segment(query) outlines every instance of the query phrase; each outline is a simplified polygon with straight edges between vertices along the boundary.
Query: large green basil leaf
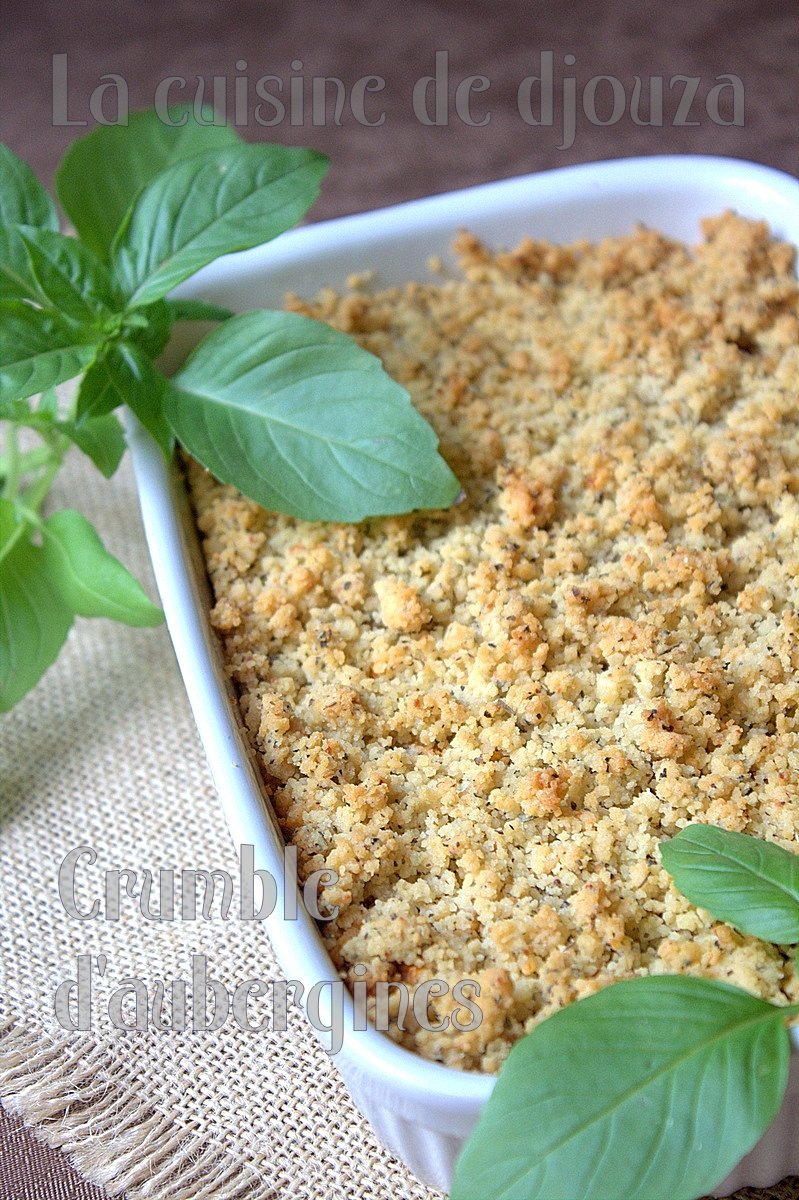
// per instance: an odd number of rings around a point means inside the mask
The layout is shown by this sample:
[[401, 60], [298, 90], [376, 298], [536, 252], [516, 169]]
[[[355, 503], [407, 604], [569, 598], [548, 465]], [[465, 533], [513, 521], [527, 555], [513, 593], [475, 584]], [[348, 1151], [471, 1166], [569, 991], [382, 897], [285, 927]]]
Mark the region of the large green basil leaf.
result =
[[165, 400], [166, 417], [181, 443], [222, 481], [233, 484], [260, 505], [308, 520], [358, 521], [366, 517], [450, 506], [459, 492], [459, 483], [437, 451], [437, 435], [413, 407], [406, 391], [386, 374], [380, 361], [345, 335], [315, 320], [284, 312], [255, 312], [231, 318], [207, 336], [168, 385]]
[[716, 1186], [761, 1137], [778, 1112], [787, 1083], [790, 1048], [784, 1010], [722, 983], [696, 978], [664, 976], [623, 981], [557, 1012], [512, 1048], [480, 1121], [458, 1160], [451, 1200], [692, 1200]]

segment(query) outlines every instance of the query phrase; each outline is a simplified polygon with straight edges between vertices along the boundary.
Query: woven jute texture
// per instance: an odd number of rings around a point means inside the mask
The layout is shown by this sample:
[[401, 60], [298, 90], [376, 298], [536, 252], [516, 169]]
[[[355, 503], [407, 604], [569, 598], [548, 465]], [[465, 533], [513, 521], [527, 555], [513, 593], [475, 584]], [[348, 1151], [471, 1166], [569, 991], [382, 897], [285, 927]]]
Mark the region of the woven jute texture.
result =
[[[295, 1008], [290, 1008], [287, 1032], [246, 1033], [231, 1019], [215, 1032], [117, 1031], [108, 1019], [107, 997], [127, 976], [142, 979], [152, 994], [158, 980], [190, 979], [192, 954], [205, 954], [209, 973], [231, 988], [245, 979], [273, 980], [280, 975], [261, 925], [240, 920], [148, 921], [123, 893], [119, 920], [103, 919], [104, 872], [115, 869], [221, 868], [236, 878], [238, 859], [217, 803], [165, 629], [133, 630], [104, 621], [78, 621], [59, 660], [36, 690], [0, 723], [0, 858], [0, 992], [3, 998], [0, 1097], [49, 1143], [64, 1148], [82, 1174], [115, 1194], [159, 1200], [355, 1200], [431, 1200], [435, 1197], [386, 1152], [352, 1103], [334, 1067]], [[75, 457], [70, 463], [53, 501], [80, 507], [96, 523], [107, 545], [153, 590], [129, 464], [110, 485]], [[59, 983], [76, 976], [77, 955], [93, 955], [92, 1030], [67, 1033], [56, 1020], [53, 1000]], [[58, 868], [68, 851], [80, 845], [93, 846], [98, 860], [81, 862], [77, 900], [83, 912], [98, 898], [102, 914], [94, 921], [68, 917], [58, 892]], [[787, 1183], [761, 1196], [796, 1200], [796, 1181]], [[105, 976], [95, 965], [105, 954]]]

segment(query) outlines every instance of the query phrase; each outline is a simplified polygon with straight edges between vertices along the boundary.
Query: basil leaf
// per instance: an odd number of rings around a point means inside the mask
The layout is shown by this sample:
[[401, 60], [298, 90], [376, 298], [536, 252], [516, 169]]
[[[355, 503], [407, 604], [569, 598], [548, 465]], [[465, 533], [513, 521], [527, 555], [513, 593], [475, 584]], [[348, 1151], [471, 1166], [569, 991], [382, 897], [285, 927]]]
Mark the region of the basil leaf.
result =
[[731, 925], [743, 933], [777, 944], [793, 944], [799, 942], [799, 856], [761, 839], [707, 825], [696, 824], [687, 827], [660, 847], [663, 865], [672, 876], [676, 885], [692, 904], [704, 908], [715, 918]]
[[115, 346], [106, 348], [98, 358], [88, 367], [79, 384], [75, 410], [75, 421], [78, 426], [91, 419], [98, 419], [110, 413], [125, 402], [123, 394], [116, 385], [114, 372], [109, 366], [109, 360], [114, 354]]
[[[8, 225], [0, 229], [0, 283], [3, 301], [15, 300], [28, 301], [66, 318], [95, 322], [98, 315], [108, 316], [110, 304], [114, 304], [109, 274], [78, 241], [47, 229], [38, 229], [32, 226]], [[91, 303], [95, 286], [97, 290], [97, 304]]]
[[71, 422], [59, 422], [58, 427], [82, 452], [88, 456], [106, 478], [111, 478], [116, 471], [125, 452], [126, 443], [123, 429], [118, 419], [111, 412], [104, 415], [86, 419], [79, 423]]
[[[29, 398], [0, 399], [0, 420], [7, 420], [26, 425], [27, 421], [35, 418], [35, 411], [29, 402]], [[0, 309], [0, 319], [3, 313]]]
[[411, 405], [407, 392], [385, 373], [380, 362], [345, 335], [321, 323], [289, 312], [254, 312], [232, 318], [208, 335], [170, 382], [165, 397], [166, 416], [181, 443], [223, 482], [231, 483], [262, 506], [309, 520], [358, 521], [365, 517], [449, 506], [458, 494], [458, 481], [436, 451], [436, 434]]
[[0, 420], [8, 420], [44, 434], [53, 431], [58, 426], [58, 403], [55, 389], [50, 388], [41, 393], [35, 406], [31, 402], [35, 397], [0, 402]]
[[0, 398], [5, 401], [28, 397], [74, 377], [87, 367], [96, 354], [101, 332], [65, 322], [58, 314], [35, 309], [25, 303], [4, 300], [0, 305]]
[[9, 224], [0, 228], [0, 285], [2, 289], [1, 295], [3, 301], [29, 301], [49, 307], [49, 303], [41, 294], [38, 282], [33, 273], [29, 256], [18, 225]]
[[716, 1186], [757, 1141], [778, 1112], [787, 1083], [790, 1046], [784, 1011], [726, 984], [695, 978], [665, 976], [633, 979], [609, 987], [554, 1014], [514, 1046], [501, 1071], [487, 1107], [458, 1160], [451, 1200], [674, 1200], [693, 1200]]
[[0, 640], [0, 712], [8, 711], [35, 685], [57, 656], [72, 624], [73, 614], [53, 585], [43, 551], [32, 544], [26, 532], [3, 555], [3, 547], [8, 547], [17, 530], [13, 506], [10, 501], [0, 499]]
[[117, 348], [125, 368], [119, 372], [119, 381], [124, 388], [125, 402], [155, 440], [167, 459], [174, 449], [174, 435], [165, 413], [164, 402], [167, 381], [155, 368], [149, 358], [134, 346], [121, 343]]
[[87, 418], [96, 418], [104, 415], [121, 405], [127, 405], [156, 440], [166, 456], [172, 453], [174, 438], [164, 413], [163, 400], [166, 380], [156, 371], [148, 357], [133, 344], [121, 342], [109, 346], [86, 373], [81, 383], [76, 404], [76, 422], [80, 428]]
[[116, 558], [105, 549], [95, 529], [81, 513], [71, 509], [64, 509], [50, 516], [43, 524], [43, 554], [52, 582], [68, 605], [78, 614], [89, 617], [107, 617], [134, 626], [155, 626], [163, 621], [163, 612], [150, 602], [139, 583]]
[[189, 320], [222, 321], [226, 320], [234, 315], [232, 311], [226, 308], [215, 305], [202, 300], [186, 299], [177, 299], [165, 301], [173, 320]]
[[163, 394], [167, 381], [156, 369], [146, 354], [129, 342], [116, 342], [107, 347], [85, 374], [80, 384], [76, 406], [76, 425], [82, 429], [86, 420], [103, 416], [124, 404], [133, 411], [167, 456], [171, 454], [175, 443], [172, 431], [163, 412]]
[[19, 226], [4, 231], [2, 246], [9, 247], [9, 257], [0, 268], [0, 277], [18, 285], [21, 281], [28, 294], [21, 296], [58, 311], [61, 316], [89, 325], [110, 316], [118, 304], [108, 271], [78, 240], [47, 229]]
[[23, 224], [56, 230], [60, 227], [54, 203], [29, 166], [7, 146], [0, 144], [0, 226]]
[[142, 306], [162, 297], [176, 285], [219, 256], [265, 243], [295, 224], [314, 201], [329, 161], [314, 151], [267, 144], [240, 145], [214, 151], [171, 165], [141, 191], [113, 243], [112, 260], [116, 278], [129, 298], [130, 307]]
[[154, 110], [130, 114], [127, 125], [98, 126], [86, 136], [73, 142], [64, 156], [56, 174], [56, 189], [62, 205], [85, 244], [103, 260], [107, 260], [114, 236], [138, 193], [154, 178], [173, 163], [209, 150], [240, 144], [238, 133], [228, 126], [198, 124], [189, 106], [177, 106], [169, 111], [173, 121], [185, 123], [173, 127], [165, 124]]
[[146, 318], [145, 322], [140, 328], [129, 328], [126, 332], [126, 340], [139, 348], [152, 359], [157, 358], [168, 342], [174, 318], [169, 303], [163, 300], [159, 300], [128, 315], [128, 320], [134, 315]]
[[12, 540], [18, 537], [18, 520], [16, 511], [12, 502], [0, 497], [0, 563], [2, 563], [4, 554], [8, 552], [6, 548]]

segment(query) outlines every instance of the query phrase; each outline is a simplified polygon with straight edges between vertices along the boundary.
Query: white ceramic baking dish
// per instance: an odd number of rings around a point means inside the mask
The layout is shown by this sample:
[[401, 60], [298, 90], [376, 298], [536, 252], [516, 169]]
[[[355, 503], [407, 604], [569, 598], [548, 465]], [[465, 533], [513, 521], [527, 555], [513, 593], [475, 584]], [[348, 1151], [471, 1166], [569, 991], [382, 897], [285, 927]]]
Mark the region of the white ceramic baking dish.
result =
[[[776, 234], [799, 245], [799, 181], [756, 164], [721, 158], [683, 156], [631, 159], [576, 166], [490, 184], [301, 228], [260, 249], [219, 260], [181, 289], [183, 295], [200, 296], [238, 311], [265, 306], [279, 307], [287, 289], [311, 296], [323, 285], [342, 286], [350, 273], [376, 268], [379, 282], [387, 284], [425, 277], [428, 255], [450, 259], [449, 244], [458, 228], [466, 226], [493, 244], [510, 245], [525, 234], [561, 241], [626, 233], [639, 221], [687, 241], [699, 240], [698, 219], [728, 208], [769, 221]], [[181, 483], [143, 431], [131, 424], [130, 437], [146, 532], [168, 625], [207, 756], [235, 843], [255, 846], [255, 864], [280, 880], [284, 869], [281, 837], [243, 740], [207, 619], [207, 586]], [[460, 1072], [423, 1060], [376, 1031], [353, 1032], [346, 997], [344, 1019], [348, 1032], [336, 1062], [355, 1100], [387, 1146], [423, 1180], [446, 1191], [450, 1184], [454, 1160], [492, 1090], [493, 1077]], [[765, 1186], [799, 1171], [799, 1030], [795, 1029], [790, 1088], [777, 1122], [715, 1194], [724, 1195], [746, 1184]], [[313, 921], [301, 910], [299, 920], [285, 921], [277, 910], [267, 928], [286, 977], [300, 981], [307, 991], [317, 981], [338, 979]], [[322, 1004], [322, 1022], [330, 1016]]]

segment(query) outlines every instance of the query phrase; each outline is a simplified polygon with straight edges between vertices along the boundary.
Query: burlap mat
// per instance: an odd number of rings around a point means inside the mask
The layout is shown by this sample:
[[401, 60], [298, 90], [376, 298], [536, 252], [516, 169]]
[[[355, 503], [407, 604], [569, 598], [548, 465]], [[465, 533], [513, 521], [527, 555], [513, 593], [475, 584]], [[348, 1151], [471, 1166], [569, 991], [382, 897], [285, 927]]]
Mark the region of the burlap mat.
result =
[[[79, 621], [62, 656], [33, 694], [0, 723], [0, 966], [3, 1003], [0, 1096], [47, 1141], [66, 1150], [81, 1173], [113, 1193], [158, 1200], [290, 1200], [429, 1200], [438, 1195], [420, 1184], [380, 1146], [297, 1010], [290, 1011], [289, 1032], [247, 1033], [231, 1020], [215, 1033], [116, 1032], [103, 1009], [106, 997], [127, 976], [140, 977], [151, 991], [157, 980], [190, 979], [192, 954], [206, 954], [209, 972], [231, 987], [249, 978], [272, 980], [280, 974], [262, 928], [239, 920], [157, 923], [145, 920], [132, 900], [123, 901], [120, 920], [78, 921], [67, 916], [57, 890], [58, 867], [68, 850], [85, 843], [95, 848], [98, 863], [81, 867], [82, 906], [102, 895], [106, 869], [225, 868], [235, 877], [238, 863], [213, 790], [165, 629], [133, 630], [104, 621]], [[61, 482], [55, 503], [80, 506], [97, 525], [106, 543], [153, 591], [129, 463], [110, 486], [75, 456]], [[55, 1021], [54, 994], [61, 981], [75, 976], [78, 954], [107, 955], [106, 977], [94, 973], [93, 1031], [69, 1034]], [[755, 1196], [797, 1200], [796, 1180]]]

